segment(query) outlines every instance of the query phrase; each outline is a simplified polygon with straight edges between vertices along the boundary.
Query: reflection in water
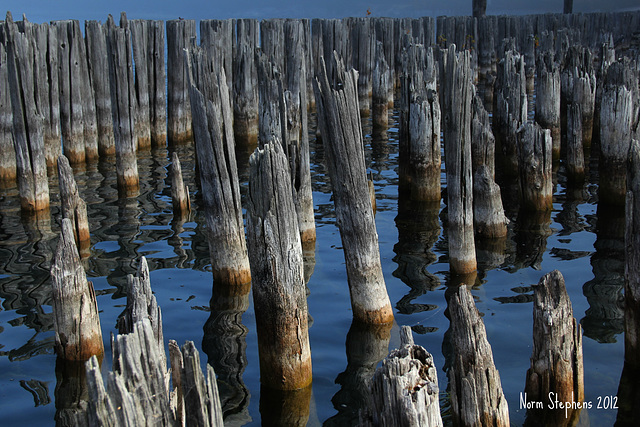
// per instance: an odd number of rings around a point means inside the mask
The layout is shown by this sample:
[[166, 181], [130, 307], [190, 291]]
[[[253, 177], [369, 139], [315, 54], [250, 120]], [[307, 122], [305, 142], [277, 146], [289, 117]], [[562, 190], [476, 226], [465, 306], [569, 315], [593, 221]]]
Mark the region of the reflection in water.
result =
[[325, 422], [324, 426], [333, 426], [356, 425], [358, 421], [358, 411], [367, 404], [368, 396], [370, 392], [370, 383], [378, 363], [387, 356], [392, 324], [382, 325], [365, 325], [354, 320], [347, 335], [346, 345], [347, 365], [345, 371], [339, 374], [335, 381], [343, 387], [333, 396], [332, 401], [334, 408], [339, 412]]
[[437, 257], [432, 249], [440, 234], [440, 225], [438, 215], [440, 202], [419, 202], [410, 200], [406, 195], [401, 195], [398, 202], [398, 214], [395, 220], [398, 231], [398, 242], [394, 247], [395, 256], [393, 260], [399, 265], [392, 275], [399, 278], [411, 289], [395, 306], [400, 314], [410, 314], [437, 309], [437, 306], [430, 304], [419, 304], [412, 301], [429, 291], [437, 289], [440, 285], [440, 278], [427, 271], [427, 267], [436, 261]]
[[540, 212], [530, 212], [520, 211], [516, 227], [516, 234], [515, 239], [516, 245], [516, 259], [514, 263], [515, 270], [530, 267], [536, 270], [540, 270], [543, 257], [546, 250], [548, 237], [552, 234], [551, 226], [551, 210]]
[[310, 415], [310, 405], [312, 390], [312, 384], [302, 389], [286, 391], [271, 389], [261, 384], [260, 393], [260, 402], [261, 424], [264, 426], [284, 426], [301, 427], [306, 426]]
[[236, 425], [243, 425], [251, 421], [248, 409], [250, 397], [250, 393], [243, 381], [242, 377], [247, 365], [246, 346], [246, 336], [249, 330], [242, 324], [242, 316], [249, 306], [250, 284], [243, 286], [228, 286], [222, 283], [214, 283], [212, 296], [210, 304], [211, 313], [204, 327], [204, 334], [202, 348], [208, 357], [208, 362], [214, 369], [217, 375], [218, 386], [225, 424]]
[[55, 389], [55, 402], [56, 412], [55, 416], [56, 426], [75, 426], [75, 413], [79, 412], [81, 403], [88, 401], [88, 388], [86, 382], [86, 371], [84, 362], [72, 361], [68, 361], [61, 358], [57, 358], [56, 363], [56, 377], [57, 381]]
[[618, 409], [617, 413], [616, 426], [638, 426], [638, 413], [640, 406], [640, 383], [638, 380], [640, 373], [637, 367], [634, 368], [630, 362], [625, 361], [621, 376], [618, 390], [616, 396], [605, 396], [609, 401], [604, 401], [605, 397], [601, 397], [601, 402], [608, 403], [608, 408], [614, 408], [610, 405], [617, 404]]
[[624, 331], [624, 299], [623, 295], [625, 262], [624, 241], [625, 225], [624, 208], [603, 207], [599, 204], [597, 212], [595, 252], [591, 257], [591, 262], [594, 278], [583, 285], [583, 293], [590, 306], [585, 312], [585, 316], [580, 322], [584, 331], [584, 335], [599, 342], [606, 343], [616, 342], [616, 336]]

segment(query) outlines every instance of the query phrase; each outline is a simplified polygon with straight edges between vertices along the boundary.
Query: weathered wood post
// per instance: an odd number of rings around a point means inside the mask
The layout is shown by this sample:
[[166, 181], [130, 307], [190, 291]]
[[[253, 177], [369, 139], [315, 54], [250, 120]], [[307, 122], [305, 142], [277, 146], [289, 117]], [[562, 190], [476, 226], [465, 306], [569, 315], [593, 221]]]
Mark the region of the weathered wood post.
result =
[[134, 133], [138, 150], [147, 150], [151, 148], [151, 130], [150, 85], [149, 76], [150, 56], [154, 53], [148, 47], [149, 29], [148, 21], [140, 20], [127, 21], [125, 12], [121, 12], [120, 26], [124, 28], [129, 28], [130, 34], [129, 42], [133, 56], [133, 63], [135, 67], [134, 74], [134, 82], [133, 89], [135, 104]]
[[95, 292], [92, 283], [87, 281], [85, 270], [81, 263], [74, 235], [74, 227], [70, 219], [64, 218], [62, 222], [62, 228], [53, 263], [51, 269], [53, 295], [53, 307], [55, 331], [55, 347], [58, 357], [68, 360], [86, 360], [95, 355], [101, 358], [104, 351], [102, 336]]
[[504, 213], [500, 188], [495, 181], [495, 139], [491, 130], [489, 116], [479, 96], [475, 93], [471, 106], [472, 111], [471, 134], [472, 168], [473, 174], [473, 217], [474, 231], [478, 237], [492, 239], [505, 237], [507, 233], [507, 226], [509, 222]]
[[90, 84], [85, 43], [77, 20], [54, 21], [57, 31], [60, 102], [60, 115], [64, 152], [71, 164], [83, 163], [97, 159], [98, 155], [98, 137], [95, 99]]
[[22, 211], [28, 215], [45, 218], [49, 216], [49, 190], [43, 133], [44, 121], [35, 99], [34, 88], [33, 45], [23, 33], [19, 33], [10, 12], [8, 12], [4, 23], [7, 60], [8, 84], [11, 101], [11, 110], [13, 118], [13, 134], [16, 159], [16, 166]]
[[596, 77], [593, 65], [593, 58], [588, 48], [572, 46], [567, 53], [565, 68], [561, 75], [561, 80], [562, 92], [568, 116], [571, 103], [579, 104], [582, 111], [581, 116], [583, 132], [583, 144], [587, 150], [591, 146], [596, 92]]
[[63, 218], [68, 218], [71, 222], [79, 254], [83, 258], [90, 255], [90, 233], [86, 205], [83, 199], [80, 197], [73, 172], [67, 158], [62, 154], [58, 159], [57, 163], [62, 215]]
[[537, 74], [536, 97], [535, 120], [542, 128], [550, 130], [553, 144], [552, 154], [554, 159], [559, 159], [561, 139], [560, 131], [561, 127], [560, 117], [561, 86], [560, 71], [554, 57], [552, 52], [546, 51], [539, 54], [536, 61]]
[[[533, 348], [530, 368], [527, 372], [525, 390], [525, 400], [531, 402], [543, 402], [556, 401], [574, 404], [578, 404], [584, 400], [584, 382], [581, 326], [574, 317], [569, 297], [566, 290], [563, 276], [559, 271], [555, 270], [540, 279], [538, 285], [534, 287], [533, 324]], [[553, 423], [560, 422], [564, 425], [573, 425], [565, 420], [577, 417], [579, 410], [572, 406], [567, 410], [557, 409], [545, 413], [545, 411], [528, 413], [528, 417]]]
[[129, 197], [136, 196], [139, 192], [139, 181], [137, 161], [137, 144], [135, 138], [135, 108], [133, 70], [130, 41], [130, 29], [116, 27], [110, 15], [107, 25], [108, 40], [109, 67], [111, 86], [111, 97], [116, 159], [116, 168], [118, 192], [123, 197]]
[[209, 229], [209, 244], [214, 280], [230, 284], [243, 285], [250, 281], [250, 269], [245, 240], [239, 184], [232, 124], [233, 115], [223, 70], [214, 73], [211, 63], [201, 48], [195, 47], [184, 53], [185, 68], [187, 67], [190, 86], [190, 102], [193, 120], [193, 126], [207, 225]]
[[181, 145], [193, 141], [193, 135], [188, 80], [186, 67], [184, 62], [183, 49], [188, 47], [192, 39], [196, 37], [195, 20], [178, 19], [166, 21], [167, 53], [167, 137], [169, 145]]
[[368, 189], [364, 159], [362, 131], [357, 99], [357, 74], [355, 70], [346, 71], [343, 61], [335, 54], [332, 60], [337, 71], [334, 79], [330, 84], [325, 65], [321, 65], [321, 73], [314, 82], [314, 88], [318, 118], [334, 193], [336, 214], [343, 244], [353, 312], [354, 317], [365, 323], [383, 324], [393, 321], [393, 314], [383, 277], [380, 259], [377, 234]]
[[147, 48], [149, 52], [148, 58], [149, 86], [151, 131], [150, 129], [152, 147], [164, 147], [167, 143], [167, 92], [165, 62], [165, 37], [164, 22], [160, 20], [152, 20], [148, 22], [148, 35]]
[[251, 157], [247, 217], [247, 235], [253, 287], [253, 295], [256, 314], [260, 359], [261, 384], [270, 388], [284, 390], [302, 389], [310, 385], [312, 379], [311, 358], [307, 324], [308, 314], [303, 269], [302, 250], [295, 208], [293, 203], [290, 174], [287, 160], [278, 141], [271, 141], [258, 148]]
[[600, 202], [611, 205], [623, 205], [626, 193], [626, 163], [630, 146], [633, 136], [634, 112], [635, 106], [633, 92], [637, 91], [638, 83], [637, 77], [633, 75], [628, 61], [618, 61], [610, 65], [605, 75], [600, 114], [600, 169], [608, 172], [600, 175], [599, 190], [599, 198]]
[[17, 177], [16, 166], [16, 156], [13, 138], [13, 121], [10, 89], [9, 84], [8, 64], [5, 43], [0, 43], [0, 150], [3, 154], [0, 158], [0, 187], [8, 187], [14, 185]]
[[459, 425], [482, 425], [509, 426], [508, 404], [503, 393], [499, 374], [494, 364], [491, 347], [487, 339], [484, 323], [475, 305], [471, 293], [466, 286], [460, 284], [447, 301], [450, 318], [452, 347], [454, 351], [454, 359], [448, 375], [451, 389], [451, 401], [453, 416], [458, 419]]
[[172, 160], [170, 173], [171, 177], [171, 192], [174, 217], [185, 218], [191, 212], [191, 205], [188, 187], [183, 184], [182, 170], [179, 158], [177, 152], [172, 152]]
[[517, 131], [527, 120], [527, 104], [526, 81], [524, 70], [524, 60], [522, 56], [509, 49], [504, 54], [499, 61], [494, 96], [495, 107], [494, 112], [494, 127], [496, 131], [496, 136], [498, 159], [498, 165], [505, 179], [511, 179], [518, 175], [517, 142]]
[[378, 41], [376, 44], [375, 57], [375, 63], [372, 76], [372, 116], [374, 139], [385, 139], [389, 120], [388, 113], [389, 107], [393, 107], [393, 86], [391, 70], [385, 60], [383, 43]]
[[400, 109], [400, 123], [401, 131], [399, 153], [400, 170], [399, 175], [400, 182], [399, 187], [400, 192], [410, 194], [411, 200], [432, 201], [439, 201], [441, 197], [441, 186], [440, 182], [441, 166], [441, 154], [440, 131], [441, 116], [440, 105], [437, 94], [436, 71], [432, 48], [426, 49], [421, 45], [410, 45], [403, 54], [404, 70], [400, 77], [401, 84]]
[[441, 65], [445, 77], [441, 84], [441, 95], [443, 107], [443, 119], [445, 152], [447, 168], [448, 222], [448, 234], [451, 271], [457, 274], [467, 274], [475, 272], [477, 268], [473, 223], [473, 189], [471, 143], [471, 102], [473, 94], [473, 87], [469, 51], [464, 51], [457, 54], [452, 44], [447, 53], [445, 64]]
[[89, 68], [89, 73], [95, 98], [98, 139], [98, 147], [99, 157], [103, 157], [115, 156], [114, 124], [113, 120], [111, 100], [109, 65], [109, 56], [104, 54], [107, 52], [107, 28], [98, 21], [85, 21], [85, 38], [87, 49], [87, 56]]
[[234, 132], [238, 145], [243, 144], [253, 150], [258, 142], [258, 89], [256, 84], [257, 78], [257, 69], [255, 59], [255, 54], [258, 44], [258, 21], [254, 19], [238, 19], [237, 24], [237, 41], [235, 47], [235, 55], [233, 59], [233, 82]]
[[567, 157], [566, 167], [567, 179], [569, 183], [581, 186], [584, 184], [585, 176], [584, 141], [582, 105], [576, 101], [568, 105], [567, 114], [567, 122], [566, 159]]
[[551, 211], [553, 207], [552, 155], [552, 141], [550, 131], [542, 128], [537, 124], [528, 121], [518, 131], [519, 142], [518, 146], [519, 172], [522, 210], [543, 212]]
[[229, 98], [233, 99], [232, 89], [233, 87], [233, 53], [234, 23], [232, 19], [221, 20], [213, 19], [200, 20], [200, 47], [206, 52], [208, 56], [219, 69], [223, 69], [226, 77], [226, 85], [229, 90]]
[[411, 328], [407, 326], [403, 326], [400, 332], [401, 344], [399, 348], [391, 351], [373, 375], [369, 406], [360, 413], [360, 425], [365, 426], [390, 425], [410, 425], [439, 426], [443, 425], [440, 411], [437, 372], [432, 355], [421, 346], [414, 344]]

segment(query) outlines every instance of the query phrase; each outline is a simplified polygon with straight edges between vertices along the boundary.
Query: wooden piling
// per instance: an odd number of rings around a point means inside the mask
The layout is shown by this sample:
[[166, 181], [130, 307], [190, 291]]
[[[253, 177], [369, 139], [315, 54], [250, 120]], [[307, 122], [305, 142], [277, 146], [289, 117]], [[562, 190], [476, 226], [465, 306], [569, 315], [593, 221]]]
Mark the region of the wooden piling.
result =
[[407, 326], [403, 326], [400, 332], [401, 344], [399, 348], [391, 351], [374, 374], [371, 385], [370, 405], [360, 413], [360, 426], [397, 425], [443, 426], [439, 402], [439, 391], [436, 368], [431, 354], [421, 346], [414, 344], [411, 329]]
[[337, 53], [332, 60], [336, 70], [335, 78], [330, 84], [326, 67], [322, 65], [320, 74], [313, 83], [318, 113], [318, 120], [334, 192], [337, 223], [340, 229], [343, 243], [353, 312], [354, 317], [365, 323], [383, 324], [393, 321], [393, 315], [382, 273], [377, 237], [366, 177], [363, 147], [363, 137], [357, 101], [357, 74], [355, 70], [346, 71], [342, 60], [338, 59]]
[[[581, 326], [574, 317], [569, 297], [566, 290], [563, 276], [559, 271], [555, 270], [540, 279], [538, 285], [534, 287], [533, 324], [533, 349], [531, 359], [531, 366], [527, 372], [525, 390], [526, 400], [531, 402], [546, 401], [552, 396], [554, 401], [579, 403], [585, 399]], [[555, 425], [559, 421], [564, 425], [573, 425], [568, 420], [575, 419], [580, 410], [570, 407], [566, 410], [557, 408], [553, 411], [528, 413], [528, 417], [549, 422]]]
[[53, 295], [53, 306], [55, 333], [55, 347], [58, 357], [68, 360], [86, 360], [95, 355], [101, 357], [104, 350], [96, 297], [92, 283], [87, 281], [85, 270], [81, 263], [74, 235], [74, 227], [70, 219], [64, 218], [62, 222], [62, 228], [53, 263], [51, 269]]
[[625, 236], [625, 287], [624, 291], [625, 299], [625, 361], [636, 373], [640, 368], [640, 332], [639, 328], [640, 322], [640, 275], [638, 271], [640, 264], [640, 168], [640, 143], [635, 139], [631, 145], [627, 167], [627, 182]]
[[633, 135], [634, 111], [637, 107], [634, 103], [634, 91], [637, 91], [638, 83], [637, 77], [631, 71], [629, 61], [619, 61], [610, 65], [605, 75], [600, 112], [600, 159], [599, 168], [608, 172], [600, 175], [599, 188], [599, 202], [611, 205], [623, 205], [626, 193], [626, 164], [629, 150]]
[[7, 60], [8, 84], [11, 101], [11, 110], [13, 118], [13, 134], [16, 157], [16, 169], [18, 176], [18, 186], [22, 210], [25, 214], [45, 218], [49, 216], [49, 190], [43, 133], [44, 121], [36, 103], [34, 89], [33, 46], [30, 41], [23, 33], [19, 33], [10, 13], [8, 12], [4, 23]]
[[453, 417], [458, 420], [458, 425], [482, 425], [509, 426], [509, 416], [508, 405], [502, 389], [499, 373], [494, 364], [491, 347], [487, 339], [484, 323], [475, 305], [471, 293], [466, 286], [460, 285], [447, 302], [451, 324], [451, 338], [454, 351], [454, 359], [448, 375], [449, 379], [451, 402]]
[[0, 158], [0, 187], [8, 187], [14, 185], [17, 177], [16, 166], [16, 156], [13, 138], [13, 121], [9, 81], [7, 56], [4, 42], [0, 44], [0, 150], [3, 154]]
[[258, 329], [261, 381], [263, 385], [273, 389], [288, 390], [300, 389], [309, 386], [312, 379], [311, 358], [307, 324], [308, 314], [303, 269], [302, 249], [294, 204], [291, 196], [292, 191], [287, 158], [277, 140], [266, 143], [251, 156], [247, 218], [247, 235], [253, 287], [253, 294]]
[[388, 113], [389, 107], [393, 107], [393, 84], [391, 71], [385, 59], [382, 42], [377, 42], [374, 59], [375, 63], [372, 76], [372, 119], [373, 133], [379, 137], [377, 139], [385, 138], [389, 120]]
[[195, 20], [178, 19], [166, 21], [167, 55], [167, 137], [169, 145], [180, 145], [193, 141], [193, 133], [187, 72], [184, 62], [183, 49], [188, 47], [196, 36]]
[[90, 256], [90, 247], [91, 243], [89, 225], [86, 204], [79, 194], [73, 172], [67, 158], [62, 154], [58, 159], [57, 165], [61, 204], [62, 218], [68, 218], [71, 222], [80, 257], [83, 258]]
[[560, 71], [554, 59], [553, 53], [548, 51], [539, 54], [536, 61], [537, 75], [535, 116], [535, 120], [542, 128], [550, 130], [553, 144], [552, 154], [554, 159], [559, 159], [560, 155], [560, 145], [561, 141], [560, 134], [560, 117], [561, 86]]
[[524, 60], [522, 56], [512, 50], [507, 50], [499, 61], [495, 89], [494, 100], [496, 104], [494, 110], [494, 129], [500, 131], [496, 133], [498, 165], [505, 179], [509, 179], [518, 175], [517, 145], [517, 131], [527, 120], [527, 104], [526, 81], [524, 70]]
[[235, 55], [233, 59], [233, 81], [234, 133], [239, 144], [241, 140], [249, 147], [255, 147], [258, 139], [258, 107], [257, 68], [255, 60], [255, 54], [258, 44], [258, 21], [254, 19], [238, 19], [237, 24], [237, 42], [235, 48]]
[[127, 21], [125, 13], [122, 11], [120, 27], [128, 26], [131, 36], [129, 40], [133, 56], [134, 72], [134, 83], [133, 90], [135, 103], [134, 135], [138, 150], [147, 150], [151, 148], [151, 120], [150, 115], [151, 111], [150, 104], [150, 85], [149, 76], [150, 56], [154, 53], [148, 47], [149, 31], [148, 21], [138, 20]]
[[473, 87], [470, 63], [470, 55], [467, 50], [456, 54], [455, 45], [451, 45], [447, 53], [445, 64], [441, 65], [441, 75], [446, 76], [441, 83], [441, 95], [443, 108], [444, 148], [447, 166], [448, 224], [448, 233], [450, 264], [451, 271], [457, 274], [467, 274], [475, 272], [477, 268], [473, 224], [473, 194], [471, 140], [471, 102], [473, 94]]
[[552, 141], [550, 131], [542, 128], [537, 124], [528, 121], [518, 131], [518, 146], [519, 176], [521, 200], [521, 209], [529, 211], [551, 211], [553, 207], [552, 155]]
[[581, 126], [583, 130], [583, 145], [588, 149], [591, 145], [595, 103], [596, 89], [596, 77], [593, 65], [593, 58], [588, 48], [573, 46], [568, 50], [565, 68], [561, 75], [561, 83], [564, 100], [566, 104], [567, 116], [569, 112], [569, 104], [574, 103], [579, 104], [582, 112], [581, 118], [582, 122]]
[[95, 98], [98, 139], [98, 151], [100, 157], [109, 157], [115, 155], [114, 126], [112, 111], [109, 66], [109, 56], [104, 54], [107, 52], [107, 29], [98, 21], [85, 21], [85, 38], [87, 50], [87, 55], [89, 67], [89, 73]]
[[441, 116], [440, 105], [437, 94], [436, 71], [432, 48], [426, 49], [421, 45], [411, 45], [403, 53], [404, 70], [400, 77], [401, 84], [400, 107], [400, 132], [399, 161], [400, 165], [399, 176], [399, 191], [410, 195], [411, 200], [422, 201], [439, 201], [441, 197], [440, 179], [441, 171], [441, 153], [440, 132]]
[[568, 105], [567, 114], [566, 167], [567, 179], [569, 183], [575, 184], [580, 186], [584, 184], [585, 176], [585, 170], [583, 126], [582, 104], [578, 102], [574, 102]]
[[190, 214], [191, 206], [188, 186], [184, 186], [181, 166], [177, 152], [173, 152], [171, 159], [172, 160], [170, 172], [171, 178], [171, 193], [174, 217], [179, 218], [184, 218]]
[[495, 238], [501, 238], [507, 236], [507, 226], [509, 222], [504, 213], [500, 188], [495, 181], [495, 139], [491, 130], [489, 116], [479, 96], [475, 94], [472, 101], [471, 143], [472, 157], [473, 187], [473, 215], [474, 231], [478, 237]]
[[233, 99], [232, 89], [233, 87], [233, 52], [234, 24], [232, 19], [220, 20], [212, 19], [200, 20], [200, 47], [205, 50], [208, 56], [213, 62], [218, 69], [223, 69], [226, 77], [226, 85], [229, 90], [229, 98]]
[[137, 161], [137, 144], [135, 138], [135, 109], [133, 69], [130, 40], [130, 30], [126, 28], [119, 28], [115, 26], [110, 15], [107, 26], [108, 36], [109, 67], [111, 86], [112, 114], [113, 118], [116, 161], [116, 168], [118, 192], [123, 197], [136, 196], [140, 191]]
[[192, 112], [195, 143], [199, 167], [201, 187], [203, 191], [204, 206], [209, 234], [209, 244], [214, 280], [229, 284], [244, 285], [250, 281], [250, 269], [244, 233], [241, 202], [233, 132], [233, 117], [226, 80], [222, 68], [215, 72], [211, 68], [212, 64], [201, 48], [195, 47], [184, 53], [190, 86], [190, 103]]
[[147, 22], [149, 23], [147, 48], [149, 52], [147, 70], [150, 74], [148, 79], [149, 85], [151, 131], [150, 129], [152, 147], [163, 147], [167, 145], [167, 90], [165, 64], [165, 34], [163, 21], [159, 20], [152, 20]]

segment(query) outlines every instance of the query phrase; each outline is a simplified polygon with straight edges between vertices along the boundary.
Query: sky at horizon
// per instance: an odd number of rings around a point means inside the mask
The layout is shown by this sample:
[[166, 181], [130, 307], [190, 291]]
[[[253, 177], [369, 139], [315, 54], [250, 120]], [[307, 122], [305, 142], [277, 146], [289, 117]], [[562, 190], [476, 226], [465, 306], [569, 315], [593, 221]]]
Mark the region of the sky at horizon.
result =
[[[230, 2], [195, 0], [183, 0], [179, 2], [163, 0], [147, 0], [139, 1], [113, 0], [109, 2], [90, 2], [75, 0], [5, 0], [3, 3], [5, 11], [11, 11], [14, 20], [21, 20], [24, 13], [30, 22], [38, 23], [64, 19], [77, 19], [81, 21], [94, 19], [104, 21], [110, 13], [117, 19], [122, 11], [127, 12], [128, 19], [156, 19], [165, 20], [181, 18], [198, 20], [205, 19], [249, 18], [263, 19], [274, 18], [340, 18], [350, 16], [367, 16], [367, 11], [371, 12], [371, 16], [410, 17], [451, 15], [470, 15], [472, 0], [393, 0], [357, 0], [353, 1], [335, 0], [314, 1], [304, 0], [237, 0]], [[487, 14], [492, 15], [512, 14], [516, 15], [550, 13], [562, 13], [563, 0], [487, 0]], [[574, 0], [574, 13], [604, 12], [632, 10], [640, 10], [639, 0]]]

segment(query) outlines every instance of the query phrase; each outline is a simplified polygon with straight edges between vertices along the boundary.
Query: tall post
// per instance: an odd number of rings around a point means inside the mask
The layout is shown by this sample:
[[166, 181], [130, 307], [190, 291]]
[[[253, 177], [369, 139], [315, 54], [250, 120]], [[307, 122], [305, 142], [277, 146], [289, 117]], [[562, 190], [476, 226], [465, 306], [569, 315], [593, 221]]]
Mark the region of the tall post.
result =
[[169, 145], [178, 145], [193, 142], [193, 136], [188, 80], [186, 67], [184, 61], [183, 49], [191, 45], [191, 40], [196, 38], [196, 31], [195, 20], [178, 19], [166, 21], [167, 53], [167, 137]]

